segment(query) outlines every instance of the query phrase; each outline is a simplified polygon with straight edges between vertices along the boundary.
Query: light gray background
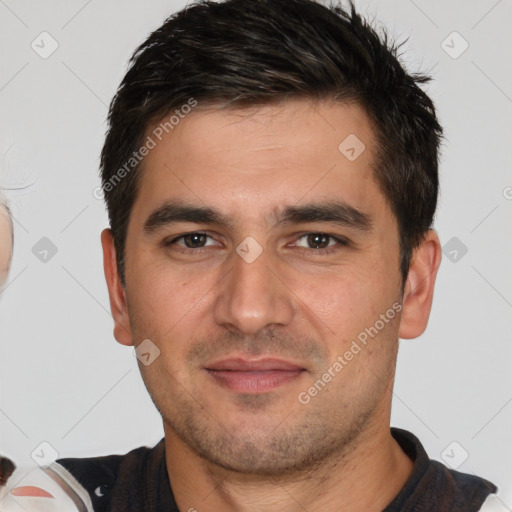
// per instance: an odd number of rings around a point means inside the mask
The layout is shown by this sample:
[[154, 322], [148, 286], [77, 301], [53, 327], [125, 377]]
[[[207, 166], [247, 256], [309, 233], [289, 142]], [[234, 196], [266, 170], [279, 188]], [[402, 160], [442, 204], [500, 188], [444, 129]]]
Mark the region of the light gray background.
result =
[[[98, 234], [108, 223], [103, 203], [92, 195], [98, 185], [98, 158], [104, 135], [107, 106], [126, 69], [126, 63], [134, 48], [171, 13], [185, 5], [182, 1], [61, 0], [57, 1], [0, 0], [0, 74], [1, 184], [6, 187], [14, 217], [16, 242], [10, 280], [0, 304], [1, 377], [0, 436], [1, 451], [23, 464], [33, 463], [30, 456], [43, 440], [51, 445], [61, 457], [123, 453], [139, 445], [154, 445], [162, 435], [161, 421], [141, 381], [132, 350], [114, 342]], [[454, 236], [469, 249], [453, 263], [445, 254], [440, 271], [429, 329], [420, 339], [401, 342], [391, 424], [411, 430], [420, 438], [432, 458], [450, 457], [455, 461], [469, 455], [459, 470], [484, 476], [500, 486], [502, 500], [512, 508], [512, 221], [512, 79], [512, 2], [508, 0], [434, 1], [360, 0], [355, 2], [361, 11], [383, 23], [399, 39], [409, 36], [404, 55], [410, 71], [421, 70], [433, 73], [436, 82], [427, 87], [436, 104], [447, 137], [440, 168], [442, 190], [436, 224], [443, 246]], [[31, 250], [45, 236], [58, 248], [56, 254], [43, 263]], [[51, 41], [40, 34], [45, 30], [58, 42], [58, 49], [45, 60], [31, 48], [32, 41], [49, 50]], [[452, 58], [463, 49], [464, 39], [470, 46], [459, 57]]]

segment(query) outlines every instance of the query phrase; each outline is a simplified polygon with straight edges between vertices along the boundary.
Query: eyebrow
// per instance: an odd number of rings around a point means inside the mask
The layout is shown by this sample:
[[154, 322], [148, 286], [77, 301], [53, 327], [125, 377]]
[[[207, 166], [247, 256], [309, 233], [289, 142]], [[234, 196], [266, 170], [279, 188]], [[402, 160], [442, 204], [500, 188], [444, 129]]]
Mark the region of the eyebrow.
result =
[[[275, 224], [292, 224], [325, 222], [339, 225], [343, 227], [359, 230], [363, 232], [372, 230], [372, 220], [370, 215], [342, 201], [329, 201], [327, 202], [306, 204], [299, 206], [288, 206], [272, 215]], [[233, 223], [229, 217], [210, 207], [189, 205], [179, 202], [169, 201], [158, 208], [145, 220], [143, 231], [150, 234], [171, 223], [184, 222], [213, 225], [218, 225], [228, 229], [233, 229]]]
[[277, 223], [304, 223], [327, 222], [362, 231], [370, 231], [372, 227], [372, 220], [370, 215], [354, 207], [343, 201], [328, 201], [330, 202], [308, 204], [301, 206], [290, 206], [285, 208], [276, 218]]
[[168, 224], [179, 222], [187, 222], [201, 224], [219, 225], [228, 228], [233, 228], [232, 223], [228, 217], [213, 209], [208, 207], [189, 205], [176, 202], [167, 202], [155, 210], [145, 221], [143, 231], [149, 234]]

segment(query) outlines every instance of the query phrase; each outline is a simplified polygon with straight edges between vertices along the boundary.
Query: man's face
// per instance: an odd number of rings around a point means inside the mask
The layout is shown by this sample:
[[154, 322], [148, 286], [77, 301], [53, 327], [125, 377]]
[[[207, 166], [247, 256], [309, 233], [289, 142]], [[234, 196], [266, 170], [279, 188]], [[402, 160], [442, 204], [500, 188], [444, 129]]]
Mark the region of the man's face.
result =
[[[376, 139], [367, 118], [358, 106], [297, 101], [251, 110], [197, 110], [181, 121], [144, 159], [138, 195], [132, 210], [126, 241], [126, 294], [131, 340], [136, 345], [149, 338], [161, 353], [150, 365], [140, 365], [145, 383], [164, 420], [166, 435], [219, 465], [244, 472], [279, 473], [308, 466], [347, 448], [360, 432], [389, 420], [390, 391], [396, 359], [401, 291], [398, 225], [372, 174]], [[173, 206], [151, 215], [167, 204]]]

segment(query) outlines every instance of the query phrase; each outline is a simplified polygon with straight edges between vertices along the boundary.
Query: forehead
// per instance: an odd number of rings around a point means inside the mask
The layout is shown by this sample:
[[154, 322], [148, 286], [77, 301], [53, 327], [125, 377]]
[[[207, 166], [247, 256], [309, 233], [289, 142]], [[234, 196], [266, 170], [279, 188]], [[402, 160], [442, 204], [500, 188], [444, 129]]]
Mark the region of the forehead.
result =
[[292, 205], [304, 201], [332, 200], [341, 199], [359, 208], [386, 206], [384, 199], [374, 179], [375, 136], [371, 125], [362, 108], [355, 104], [293, 100], [278, 105], [239, 109], [201, 109], [201, 105], [172, 125], [165, 119], [148, 129], [146, 136], [152, 138], [154, 145], [142, 162], [138, 194], [133, 213], [144, 211], [170, 199], [185, 198], [196, 203], [215, 207], [240, 218], [244, 214], [254, 216], [276, 210], [282, 205]]

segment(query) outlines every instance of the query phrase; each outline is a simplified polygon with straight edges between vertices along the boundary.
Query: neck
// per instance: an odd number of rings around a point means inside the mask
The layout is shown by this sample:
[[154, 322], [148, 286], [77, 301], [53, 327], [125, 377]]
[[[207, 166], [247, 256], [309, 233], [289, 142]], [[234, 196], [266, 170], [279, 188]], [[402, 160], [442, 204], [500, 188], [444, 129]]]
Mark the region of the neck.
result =
[[181, 511], [215, 512], [220, 510], [228, 512], [260, 512], [275, 511], [278, 503], [280, 512], [297, 512], [307, 510], [364, 512], [382, 511], [393, 499], [405, 484], [412, 471], [413, 464], [392, 436], [388, 425], [369, 424], [358, 436], [344, 453], [334, 454], [319, 467], [280, 477], [261, 475], [243, 474], [226, 469], [203, 459], [193, 452], [166, 424], [165, 428], [166, 460], [170, 482], [177, 505]]

